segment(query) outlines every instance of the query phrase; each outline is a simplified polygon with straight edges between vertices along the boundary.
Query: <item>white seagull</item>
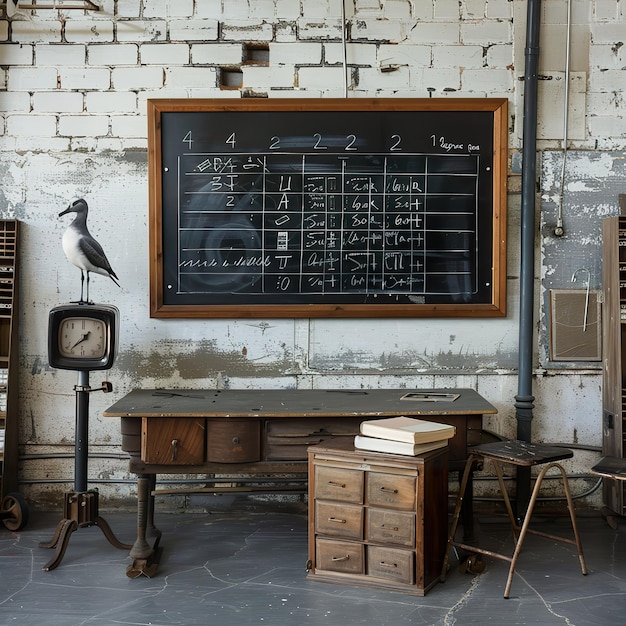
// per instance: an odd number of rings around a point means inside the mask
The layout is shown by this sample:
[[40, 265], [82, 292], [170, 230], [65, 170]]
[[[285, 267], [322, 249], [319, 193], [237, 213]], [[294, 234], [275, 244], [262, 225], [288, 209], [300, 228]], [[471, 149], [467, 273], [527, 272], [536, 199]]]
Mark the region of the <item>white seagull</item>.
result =
[[[87, 228], [88, 205], [84, 199], [77, 199], [67, 209], [59, 213], [59, 217], [69, 213], [75, 213], [76, 217], [65, 231], [62, 237], [62, 246], [68, 260], [81, 270], [81, 294], [80, 303], [89, 302], [89, 273], [93, 272], [109, 277], [119, 288], [118, 278], [111, 266], [100, 244], [92, 237]], [[83, 290], [85, 278], [85, 272], [87, 276], [86, 299], [83, 301]]]

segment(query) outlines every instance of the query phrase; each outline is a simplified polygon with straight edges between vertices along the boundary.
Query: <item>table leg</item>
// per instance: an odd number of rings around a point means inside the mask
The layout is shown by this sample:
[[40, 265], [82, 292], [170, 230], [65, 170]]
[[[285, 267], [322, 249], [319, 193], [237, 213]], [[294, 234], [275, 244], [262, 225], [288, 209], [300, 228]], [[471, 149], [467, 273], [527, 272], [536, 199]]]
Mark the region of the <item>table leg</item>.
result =
[[[143, 574], [150, 578], [155, 574], [158, 564], [158, 546], [161, 534], [154, 526], [153, 516], [154, 512], [154, 497], [152, 493], [156, 479], [156, 475], [139, 474], [138, 478], [137, 497], [137, 537], [129, 554], [133, 559], [133, 563], [127, 567], [127, 577], [135, 578]], [[147, 540], [147, 525], [150, 517], [151, 529], [155, 537], [152, 547]]]

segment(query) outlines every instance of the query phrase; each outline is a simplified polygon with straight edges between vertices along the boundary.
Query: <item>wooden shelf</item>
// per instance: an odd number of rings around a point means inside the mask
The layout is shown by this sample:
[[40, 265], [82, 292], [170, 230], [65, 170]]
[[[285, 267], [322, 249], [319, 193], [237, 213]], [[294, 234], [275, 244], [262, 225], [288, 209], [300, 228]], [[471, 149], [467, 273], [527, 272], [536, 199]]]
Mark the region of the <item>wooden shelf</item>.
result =
[[18, 316], [18, 268], [19, 224], [18, 220], [0, 220], [0, 427], [4, 435], [4, 446], [0, 454], [0, 497], [4, 497], [8, 493], [17, 491], [18, 447], [18, 344], [19, 336], [17, 328]]

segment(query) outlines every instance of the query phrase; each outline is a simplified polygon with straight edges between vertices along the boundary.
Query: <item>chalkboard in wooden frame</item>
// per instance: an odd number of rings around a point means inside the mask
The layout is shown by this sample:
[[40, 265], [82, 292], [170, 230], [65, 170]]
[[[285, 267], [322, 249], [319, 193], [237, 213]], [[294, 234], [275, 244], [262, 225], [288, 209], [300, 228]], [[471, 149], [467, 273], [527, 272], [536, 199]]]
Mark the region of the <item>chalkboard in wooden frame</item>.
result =
[[160, 99], [148, 101], [150, 273], [150, 317], [172, 318], [363, 317], [498, 317], [506, 314], [506, 192], [508, 127], [507, 99]]

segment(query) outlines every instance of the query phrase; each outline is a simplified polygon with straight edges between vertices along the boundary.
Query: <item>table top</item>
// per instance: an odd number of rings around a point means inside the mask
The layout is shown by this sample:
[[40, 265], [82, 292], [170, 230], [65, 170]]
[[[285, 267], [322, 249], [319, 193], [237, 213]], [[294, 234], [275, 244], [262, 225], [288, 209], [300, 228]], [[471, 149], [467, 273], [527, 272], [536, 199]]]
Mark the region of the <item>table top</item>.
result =
[[138, 389], [132, 391], [103, 412], [104, 416], [111, 417], [324, 417], [382, 417], [400, 415], [414, 416], [480, 414], [495, 414], [498, 410], [473, 389], [275, 389], [212, 390], [192, 389]]

